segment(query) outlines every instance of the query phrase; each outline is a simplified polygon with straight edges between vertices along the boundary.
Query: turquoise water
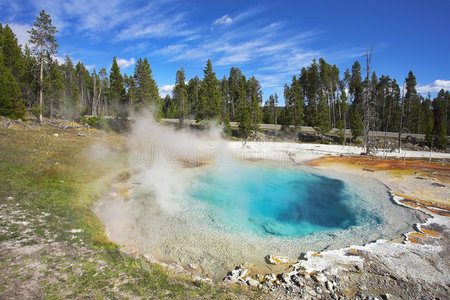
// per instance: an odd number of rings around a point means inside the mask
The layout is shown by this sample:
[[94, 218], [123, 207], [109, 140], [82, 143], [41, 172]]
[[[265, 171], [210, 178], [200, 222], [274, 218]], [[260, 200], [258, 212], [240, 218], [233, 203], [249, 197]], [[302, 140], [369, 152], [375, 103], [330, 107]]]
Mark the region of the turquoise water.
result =
[[356, 203], [357, 195], [352, 194], [344, 181], [315, 174], [305, 170], [249, 165], [238, 164], [225, 168], [213, 168], [199, 175], [193, 180], [189, 194], [192, 199], [201, 202], [204, 210], [211, 221], [218, 226], [238, 232], [246, 232], [265, 236], [298, 237], [317, 232], [324, 231], [345, 229], [360, 222], [363, 211]]

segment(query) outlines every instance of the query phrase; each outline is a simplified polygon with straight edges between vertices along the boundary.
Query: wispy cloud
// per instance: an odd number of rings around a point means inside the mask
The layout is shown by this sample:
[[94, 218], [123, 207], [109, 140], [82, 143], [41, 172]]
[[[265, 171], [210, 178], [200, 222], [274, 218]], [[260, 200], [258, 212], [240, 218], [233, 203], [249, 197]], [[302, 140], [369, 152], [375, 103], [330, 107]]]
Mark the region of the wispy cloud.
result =
[[196, 30], [188, 29], [185, 23], [185, 16], [183, 12], [177, 9], [178, 5], [170, 0], [159, 0], [151, 1], [144, 5], [138, 2], [121, 0], [98, 1], [94, 0], [70, 0], [62, 2], [55, 0], [30, 0], [36, 11], [43, 9], [50, 14], [54, 24], [61, 33], [75, 32], [89, 36], [94, 40], [99, 40], [105, 36], [113, 36], [116, 41], [132, 40], [138, 38], [160, 37], [165, 35], [188, 36], [193, 36]]
[[[312, 59], [321, 55], [320, 51], [308, 49], [307, 44], [321, 34], [319, 31], [310, 30], [301, 32], [291, 30], [286, 23], [280, 21], [269, 23], [263, 18], [257, 15], [262, 9], [250, 9], [233, 18], [226, 15], [214, 21], [214, 24], [222, 24], [222, 22], [229, 22], [227, 27], [218, 27], [213, 31], [201, 31], [201, 38], [193, 42], [185, 41], [168, 45], [153, 52], [152, 55], [162, 55], [170, 62], [190, 60], [204, 61], [208, 58], [212, 59], [214, 66], [224, 67], [233, 66], [250, 71], [257, 76], [263, 87], [283, 86], [286, 81], [290, 80], [291, 76], [299, 71], [301, 67], [310, 63]], [[228, 16], [233, 21], [227, 21]]]
[[133, 58], [129, 59], [129, 60], [121, 58], [118, 58], [117, 61], [118, 66], [122, 69], [124, 69], [135, 64], [135, 59]]
[[29, 33], [27, 32], [31, 27], [30, 25], [26, 24], [10, 23], [9, 26], [16, 36], [19, 44], [23, 46], [28, 43], [29, 37]]
[[172, 93], [172, 91], [174, 87], [174, 85], [165, 85], [159, 88], [159, 93], [161, 97], [165, 97], [167, 95], [171, 95]]
[[427, 92], [434, 93], [438, 92], [442, 89], [446, 90], [450, 90], [450, 80], [444, 80], [438, 79], [433, 82], [433, 83], [417, 87], [417, 92], [420, 93], [429, 93]]
[[231, 17], [227, 14], [218, 19], [214, 21], [214, 25], [223, 24], [229, 24], [233, 21]]

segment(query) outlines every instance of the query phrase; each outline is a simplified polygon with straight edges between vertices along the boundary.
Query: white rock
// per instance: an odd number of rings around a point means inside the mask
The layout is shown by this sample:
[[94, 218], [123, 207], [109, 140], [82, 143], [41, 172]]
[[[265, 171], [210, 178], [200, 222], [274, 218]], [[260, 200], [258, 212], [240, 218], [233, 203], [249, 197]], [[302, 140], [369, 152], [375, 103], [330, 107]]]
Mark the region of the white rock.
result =
[[256, 287], [259, 285], [258, 281], [250, 277], [247, 278], [247, 283], [249, 286]]
[[232, 270], [231, 273], [231, 277], [232, 277], [237, 280], [239, 279], [240, 275], [240, 270], [238, 269], [234, 269], [236, 270]]
[[323, 282], [327, 280], [327, 278], [322, 273], [318, 273], [316, 274], [311, 274], [311, 276], [315, 281], [319, 282]]
[[195, 270], [199, 268], [198, 267], [195, 263], [193, 263], [189, 264], [189, 266], [190, 268]]
[[269, 262], [272, 264], [285, 264], [291, 262], [291, 260], [287, 257], [280, 256], [276, 256], [270, 255], [269, 258]]
[[53, 136], [58, 137], [60, 136], [58, 135], [60, 134], [56, 133], [54, 134], [53, 135]]
[[282, 277], [283, 281], [288, 284], [291, 284], [291, 279], [289, 275], [290, 274], [284, 273], [283, 272]]
[[264, 278], [268, 281], [272, 282], [276, 280], [277, 279], [275, 274], [271, 273], [273, 274], [266, 274]]
[[241, 269], [240, 275], [239, 277], [243, 279], [245, 279], [245, 277], [246, 277], [248, 273], [248, 269], [242, 268], [244, 269]]

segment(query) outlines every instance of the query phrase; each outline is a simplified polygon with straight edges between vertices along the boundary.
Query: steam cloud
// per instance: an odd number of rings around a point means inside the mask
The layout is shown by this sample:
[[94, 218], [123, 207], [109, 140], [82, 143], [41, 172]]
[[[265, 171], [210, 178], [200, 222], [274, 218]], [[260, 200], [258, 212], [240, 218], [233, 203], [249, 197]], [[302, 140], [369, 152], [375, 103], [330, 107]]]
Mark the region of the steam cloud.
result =
[[210, 163], [228, 157], [226, 141], [221, 137], [222, 129], [214, 124], [209, 124], [209, 129], [198, 132], [188, 129], [178, 129], [168, 126], [163, 126], [156, 122], [151, 113], [146, 112], [138, 116], [132, 127], [128, 145], [130, 150], [129, 163], [131, 168], [139, 173], [139, 182], [142, 186], [157, 202], [160, 208], [168, 212], [176, 212], [180, 210], [178, 200], [182, 198], [188, 183], [181, 170], [184, 165], [197, 166], [204, 162]]

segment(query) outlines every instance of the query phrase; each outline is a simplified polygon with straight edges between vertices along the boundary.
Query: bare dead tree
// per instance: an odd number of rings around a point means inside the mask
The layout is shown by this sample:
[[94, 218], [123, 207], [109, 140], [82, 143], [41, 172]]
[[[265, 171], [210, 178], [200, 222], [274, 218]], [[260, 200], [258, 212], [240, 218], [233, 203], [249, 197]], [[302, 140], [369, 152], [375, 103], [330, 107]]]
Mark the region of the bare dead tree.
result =
[[404, 107], [404, 90], [405, 84], [403, 84], [402, 91], [401, 103], [400, 120], [399, 132], [398, 145], [398, 151], [400, 154], [401, 150], [401, 137], [403, 128], [404, 124], [403, 126]]
[[363, 106], [363, 115], [364, 137], [364, 145], [367, 154], [369, 154], [372, 146], [372, 139], [370, 136], [370, 132], [373, 127], [373, 123], [375, 119], [374, 116], [374, 111], [371, 99], [372, 97], [372, 86], [370, 78], [372, 67], [372, 55], [374, 47], [374, 43], [369, 51], [369, 48], [366, 53], [366, 79], [365, 81], [366, 85], [364, 89]]

